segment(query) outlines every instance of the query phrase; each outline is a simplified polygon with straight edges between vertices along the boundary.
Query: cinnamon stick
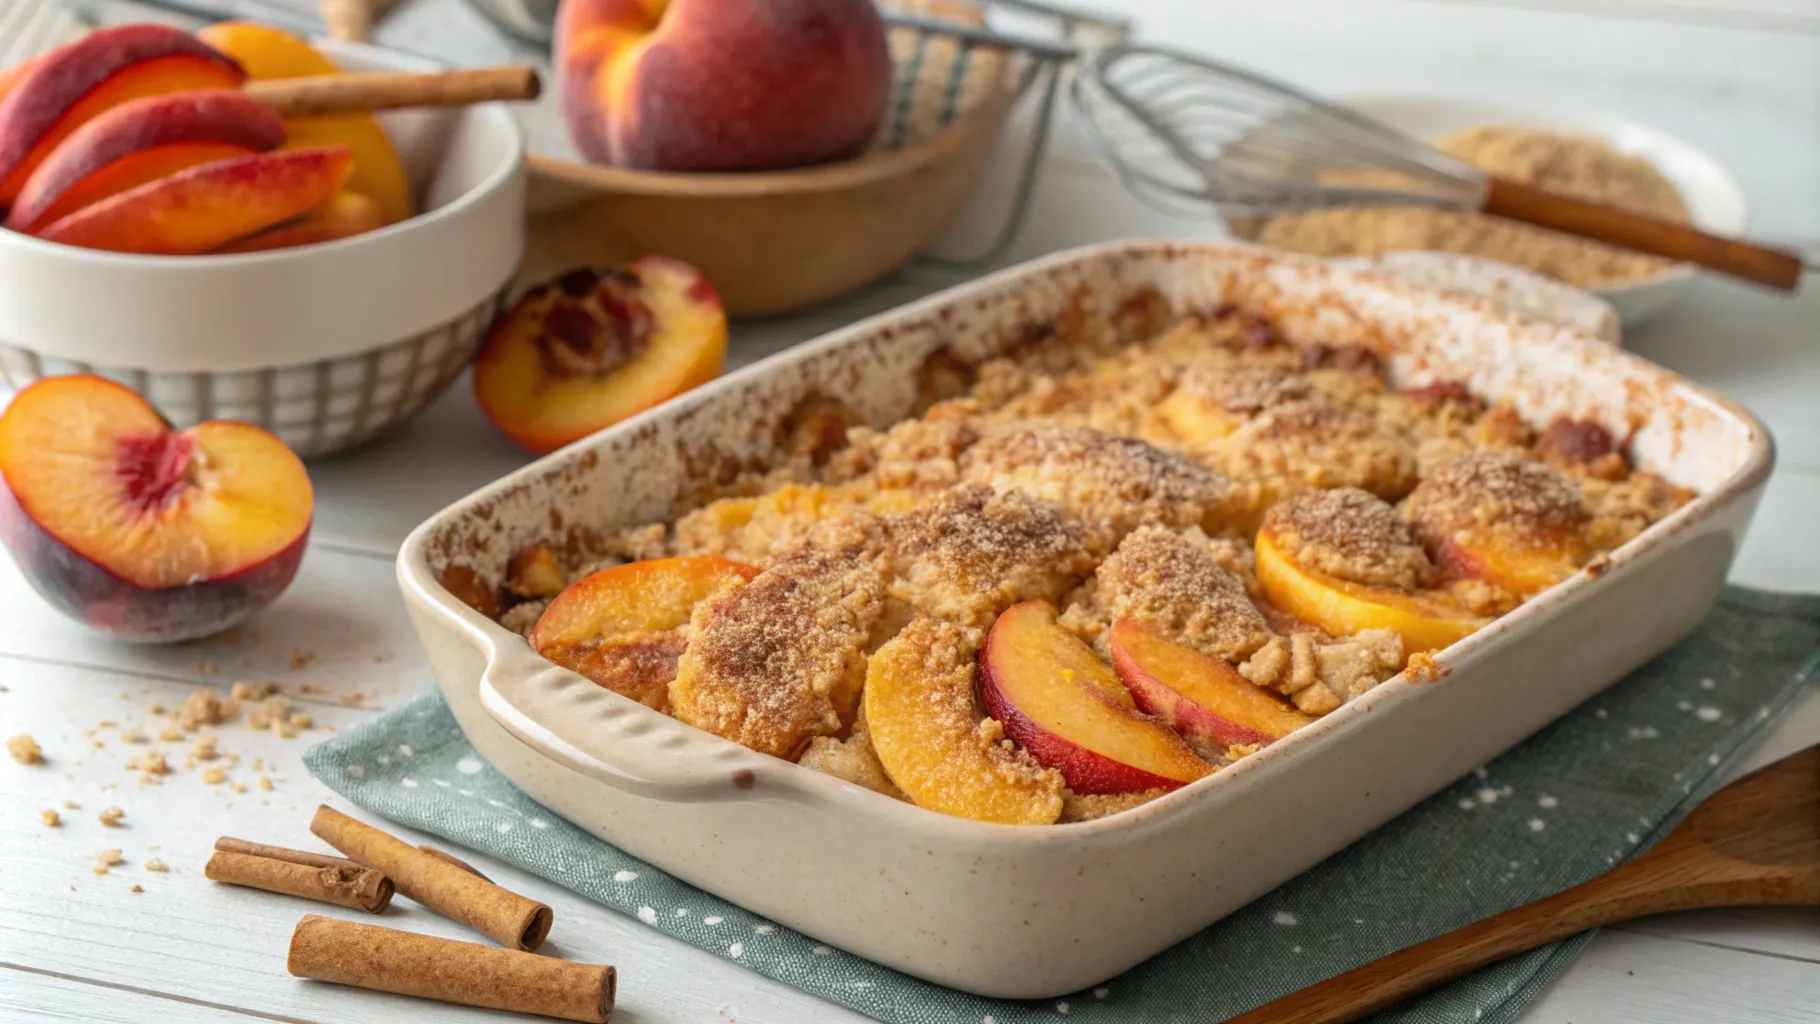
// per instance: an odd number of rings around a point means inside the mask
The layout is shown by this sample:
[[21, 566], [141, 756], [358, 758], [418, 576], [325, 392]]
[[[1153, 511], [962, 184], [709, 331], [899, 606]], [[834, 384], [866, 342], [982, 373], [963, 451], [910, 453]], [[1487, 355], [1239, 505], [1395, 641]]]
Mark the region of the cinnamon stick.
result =
[[306, 915], [294, 929], [287, 958], [287, 969], [294, 976], [453, 1003], [600, 1024], [610, 1021], [615, 1001], [616, 971], [612, 966], [574, 963], [555, 958], [313, 915]]
[[205, 876], [214, 881], [251, 887], [375, 913], [382, 911], [389, 905], [395, 886], [381, 871], [348, 860], [223, 837], [205, 867]]
[[528, 951], [536, 949], [546, 937], [554, 917], [549, 907], [509, 891], [471, 872], [412, 846], [383, 831], [342, 814], [325, 805], [318, 808], [310, 831], [354, 860], [382, 871], [405, 896], [495, 939], [502, 945]]
[[427, 855], [452, 865], [490, 882], [490, 879], [471, 865], [447, 852], [427, 845], [419, 845], [417, 849]]

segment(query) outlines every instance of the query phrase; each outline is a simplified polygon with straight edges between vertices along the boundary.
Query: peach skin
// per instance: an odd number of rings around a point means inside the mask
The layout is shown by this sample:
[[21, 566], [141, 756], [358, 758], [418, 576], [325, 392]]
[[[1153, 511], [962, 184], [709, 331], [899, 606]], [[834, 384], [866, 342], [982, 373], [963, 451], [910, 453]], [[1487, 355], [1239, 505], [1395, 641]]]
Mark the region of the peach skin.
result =
[[278, 116], [266, 106], [234, 90], [203, 90], [151, 96], [119, 104], [71, 133], [28, 178], [8, 216], [5, 226], [28, 233], [98, 200], [196, 164], [276, 148], [284, 141], [284, 128]]
[[696, 605], [726, 584], [750, 580], [759, 571], [754, 567], [715, 557], [683, 557], [633, 562], [594, 573], [563, 588], [541, 615], [528, 638], [532, 647], [545, 657], [584, 676], [603, 687], [663, 712], [668, 707], [668, 690], [685, 645], [683, 631]]
[[175, 255], [200, 254], [301, 214], [328, 199], [347, 178], [353, 158], [344, 146], [262, 153], [203, 164], [122, 192], [71, 214], [41, 229], [38, 236], [52, 242], [120, 252]]
[[305, 549], [314, 499], [302, 462], [278, 438], [246, 423], [214, 421], [175, 431], [138, 395], [122, 385], [89, 374], [41, 379], [20, 391], [0, 419], [0, 470], [5, 486], [0, 502], [0, 537], [34, 588], [62, 612], [124, 640], [169, 642], [210, 635], [232, 626], [279, 595], [292, 579]]
[[[982, 692], [988, 713], [1004, 726], [1004, 731], [1043, 765], [1060, 771], [1073, 791], [1080, 794], [1109, 794], [1178, 787], [1209, 774], [1212, 769], [1171, 728], [1133, 709], [1129, 694], [1110, 668], [1081, 640], [1056, 622], [1054, 609], [1043, 601], [1017, 604], [1000, 615], [989, 632], [979, 658]], [[1125, 695], [1123, 702], [1112, 698], [1113, 692]]]
[[218, 253], [239, 253], [260, 252], [326, 242], [355, 236], [384, 226], [385, 218], [377, 202], [363, 195], [345, 190], [336, 193], [323, 203], [298, 217], [214, 249]]
[[863, 697], [866, 728], [879, 761], [892, 781], [919, 806], [963, 818], [1009, 824], [1052, 824], [1061, 814], [1063, 781], [1059, 772], [1041, 767], [1027, 752], [1006, 748], [1000, 723], [983, 718], [974, 698], [975, 669], [971, 639], [978, 634], [939, 619], [917, 618], [869, 659]]
[[1169, 640], [1152, 628], [1134, 620], [1125, 619], [1114, 623], [1108, 640], [1115, 671], [1130, 690], [1140, 709], [1161, 719], [1179, 733], [1222, 746], [1265, 745], [1317, 720], [1299, 711], [1241, 676], [1231, 664]]
[[[284, 148], [293, 149], [345, 144], [354, 152], [354, 169], [347, 182], [347, 189], [368, 197], [378, 203], [386, 223], [394, 223], [415, 216], [416, 207], [410, 183], [390, 137], [371, 114], [286, 118]], [[337, 73], [341, 69], [299, 37], [273, 27], [247, 22], [224, 22], [202, 28], [195, 34], [203, 41], [239, 62], [250, 79], [257, 80], [309, 77]]]
[[134, 24], [103, 28], [38, 58], [0, 102], [0, 207], [10, 207], [34, 170], [73, 131], [117, 104], [146, 96], [197, 89], [237, 89], [246, 77], [237, 63], [187, 33], [159, 24]]
[[796, 167], [857, 156], [874, 138], [889, 99], [893, 71], [884, 28], [871, 0], [566, 0], [556, 30], [556, 63], [562, 106], [577, 148], [591, 161], [650, 170], [728, 172]]
[[727, 340], [726, 315], [712, 286], [692, 267], [668, 258], [647, 255], [616, 271], [575, 270], [528, 292], [494, 324], [475, 362], [473, 384], [480, 409], [510, 438], [535, 454], [548, 452], [622, 420], [715, 377], [724, 363]]

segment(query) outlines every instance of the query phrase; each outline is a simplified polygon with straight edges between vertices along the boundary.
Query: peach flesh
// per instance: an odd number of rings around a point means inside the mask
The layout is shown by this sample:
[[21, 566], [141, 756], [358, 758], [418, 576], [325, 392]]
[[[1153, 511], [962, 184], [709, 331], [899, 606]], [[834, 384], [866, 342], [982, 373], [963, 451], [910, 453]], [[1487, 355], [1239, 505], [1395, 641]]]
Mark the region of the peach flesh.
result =
[[0, 537], [33, 588], [67, 615], [127, 641], [173, 642], [211, 635], [233, 626], [278, 596], [293, 579], [307, 542], [312, 498], [307, 476], [295, 455], [273, 436], [246, 424], [216, 421], [174, 432], [135, 393], [108, 380], [82, 375], [44, 379], [22, 390], [0, 419]]
[[1115, 701], [1108, 692], [1123, 689], [1110, 668], [1079, 639], [1055, 622], [1053, 609], [1043, 602], [1025, 602], [1003, 612], [990, 631], [979, 656], [981, 693], [989, 714], [1004, 725], [1006, 734], [1026, 749], [1040, 764], [1061, 770], [1070, 788], [1079, 794], [1103, 794], [1177, 788], [1212, 771], [1171, 729]]
[[1110, 643], [1114, 666], [1141, 710], [1160, 718], [1181, 733], [1222, 745], [1266, 745], [1318, 719], [1300, 712], [1243, 678], [1229, 663], [1169, 641], [1136, 621], [1122, 620], [1113, 626]]
[[186, 88], [236, 88], [246, 78], [238, 64], [189, 34], [164, 25], [134, 24], [100, 28], [83, 38], [40, 57], [0, 101], [0, 206], [11, 205], [28, 175], [62, 138], [119, 101]]
[[56, 207], [57, 201], [89, 177], [134, 154], [153, 149], [188, 143], [210, 143], [233, 146], [250, 151], [274, 150], [286, 139], [283, 123], [270, 107], [232, 90], [201, 90], [148, 97], [119, 105], [72, 132], [29, 177], [8, 216], [6, 227], [28, 232], [74, 210]]
[[1294, 563], [1267, 531], [1260, 531], [1255, 542], [1256, 572], [1261, 591], [1274, 606], [1334, 637], [1349, 636], [1374, 627], [1393, 630], [1403, 637], [1406, 655], [1444, 648], [1485, 626], [1489, 620], [1471, 616], [1438, 598], [1357, 584]]

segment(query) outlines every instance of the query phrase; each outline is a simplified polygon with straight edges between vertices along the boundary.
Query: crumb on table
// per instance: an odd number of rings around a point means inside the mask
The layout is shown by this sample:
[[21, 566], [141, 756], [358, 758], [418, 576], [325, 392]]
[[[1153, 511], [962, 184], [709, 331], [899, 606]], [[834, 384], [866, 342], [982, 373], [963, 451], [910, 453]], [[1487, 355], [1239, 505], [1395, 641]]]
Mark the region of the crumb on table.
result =
[[45, 763], [42, 749], [30, 734], [21, 733], [6, 740], [7, 751], [14, 761], [27, 765], [36, 765]]
[[120, 827], [121, 820], [126, 816], [124, 810], [117, 807], [108, 807], [99, 812], [98, 818], [105, 827]]

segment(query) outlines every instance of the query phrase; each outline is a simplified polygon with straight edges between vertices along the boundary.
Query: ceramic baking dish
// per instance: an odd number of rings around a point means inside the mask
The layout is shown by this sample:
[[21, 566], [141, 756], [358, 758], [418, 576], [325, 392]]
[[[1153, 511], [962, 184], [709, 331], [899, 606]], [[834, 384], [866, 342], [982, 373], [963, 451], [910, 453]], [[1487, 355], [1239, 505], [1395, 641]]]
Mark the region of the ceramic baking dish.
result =
[[[1078, 249], [1019, 266], [852, 326], [757, 364], [539, 461], [444, 510], [409, 536], [397, 564], [408, 609], [444, 694], [474, 747], [527, 793], [580, 826], [684, 880], [828, 943], [937, 983], [996, 997], [1042, 997], [1080, 990], [1118, 973], [1272, 889], [1528, 735], [1688, 633], [1713, 604], [1773, 462], [1768, 433], [1741, 408], [1660, 368], [1567, 329], [1511, 320], [1486, 304], [1243, 246], [1131, 241]], [[438, 582], [451, 567], [496, 581], [512, 551], [537, 539], [585, 543], [590, 528], [609, 529], [659, 519], [686, 488], [767, 456], [780, 418], [811, 390], [841, 396], [879, 425], [904, 417], [913, 400], [915, 368], [942, 345], [970, 359], [996, 352], [1052, 321], [1077, 292], [1108, 308], [1141, 288], [1156, 288], [1181, 311], [1237, 302], [1263, 311], [1296, 341], [1363, 342], [1381, 351], [1399, 381], [1464, 380], [1483, 395], [1508, 397], [1535, 421], [1563, 413], [1601, 420], [1647, 465], [1702, 495], [1623, 549], [1441, 654], [1439, 681], [1392, 680], [1315, 724], [1203, 780], [1121, 815], [1079, 824], [1029, 828], [978, 823], [922, 810], [690, 728], [540, 659], [522, 640], [464, 604]]]

